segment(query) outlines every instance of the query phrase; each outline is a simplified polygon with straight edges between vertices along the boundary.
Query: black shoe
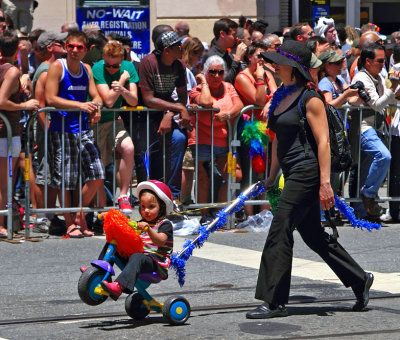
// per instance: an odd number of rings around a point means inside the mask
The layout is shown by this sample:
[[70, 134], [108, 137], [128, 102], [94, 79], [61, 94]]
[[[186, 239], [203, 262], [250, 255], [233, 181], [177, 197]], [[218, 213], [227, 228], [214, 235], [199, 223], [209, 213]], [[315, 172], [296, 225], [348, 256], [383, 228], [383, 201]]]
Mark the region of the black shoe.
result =
[[199, 224], [200, 223], [202, 225], [210, 225], [214, 219], [212, 215], [209, 213], [206, 214], [201, 217]]
[[353, 288], [353, 290], [356, 296], [357, 300], [353, 307], [353, 311], [362, 311], [367, 307], [369, 300], [369, 291], [371, 286], [372, 286], [374, 278], [373, 274], [367, 272], [365, 275], [365, 281], [364, 286], [357, 287]]
[[66, 225], [64, 220], [62, 220], [55, 215], [52, 219], [49, 228], [49, 233], [50, 235], [61, 236], [65, 234], [67, 230]]
[[271, 309], [262, 304], [255, 309], [246, 313], [246, 318], [251, 319], [264, 319], [278, 317], [284, 317], [288, 316], [288, 313], [284, 305], [278, 305], [275, 309]]

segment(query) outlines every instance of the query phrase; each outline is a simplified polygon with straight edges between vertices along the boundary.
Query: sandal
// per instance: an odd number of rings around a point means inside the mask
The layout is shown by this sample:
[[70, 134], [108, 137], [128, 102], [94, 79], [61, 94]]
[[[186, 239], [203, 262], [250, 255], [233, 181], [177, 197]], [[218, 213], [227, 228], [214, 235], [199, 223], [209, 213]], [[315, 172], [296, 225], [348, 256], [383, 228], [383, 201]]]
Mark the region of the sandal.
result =
[[[67, 231], [66, 235], [70, 238], [82, 238], [85, 236], [80, 232], [80, 228], [76, 226], [72, 228], [68, 231]], [[76, 232], [74, 231], [79, 231], [80, 233], [81, 234], [76, 234], [72, 235], [71, 233]]]

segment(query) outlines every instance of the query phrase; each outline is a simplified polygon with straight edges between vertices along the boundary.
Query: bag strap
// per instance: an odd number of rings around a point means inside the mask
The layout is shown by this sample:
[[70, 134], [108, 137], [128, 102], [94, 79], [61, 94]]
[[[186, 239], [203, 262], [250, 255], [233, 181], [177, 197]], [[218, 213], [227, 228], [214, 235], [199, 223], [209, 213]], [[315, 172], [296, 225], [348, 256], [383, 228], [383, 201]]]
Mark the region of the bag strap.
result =
[[306, 117], [305, 110], [302, 109], [304, 108], [305, 109], [304, 99], [307, 89], [305, 89], [302, 93], [299, 100], [298, 104], [298, 108], [300, 119], [299, 138], [304, 147], [305, 155], [308, 156], [311, 147], [308, 142], [307, 137], [306, 129], [305, 128]]
[[330, 212], [332, 211], [330, 210], [325, 210], [324, 212], [325, 218], [329, 226], [332, 230], [332, 235], [330, 235], [332, 241], [337, 242], [338, 237], [339, 239], [339, 235], [337, 229], [337, 228], [334, 222], [332, 221]]

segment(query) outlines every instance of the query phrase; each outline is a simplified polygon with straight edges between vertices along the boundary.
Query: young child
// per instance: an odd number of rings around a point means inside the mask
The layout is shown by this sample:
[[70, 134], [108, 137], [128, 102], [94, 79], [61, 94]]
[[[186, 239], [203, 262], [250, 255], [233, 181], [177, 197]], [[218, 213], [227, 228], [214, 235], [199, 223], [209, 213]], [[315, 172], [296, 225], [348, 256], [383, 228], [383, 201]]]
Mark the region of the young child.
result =
[[112, 299], [117, 300], [125, 288], [133, 291], [138, 276], [142, 273], [157, 272], [162, 279], [166, 279], [168, 275], [168, 268], [171, 262], [170, 257], [173, 247], [173, 230], [172, 223], [166, 217], [173, 209], [172, 193], [165, 183], [155, 180], [143, 181], [138, 185], [137, 192], [140, 204], [140, 213], [143, 219], [138, 222], [137, 230], [141, 230], [141, 237], [144, 244], [144, 253], [135, 253], [131, 255], [124, 269], [114, 282], [103, 281], [101, 284], [102, 288], [109, 293]]

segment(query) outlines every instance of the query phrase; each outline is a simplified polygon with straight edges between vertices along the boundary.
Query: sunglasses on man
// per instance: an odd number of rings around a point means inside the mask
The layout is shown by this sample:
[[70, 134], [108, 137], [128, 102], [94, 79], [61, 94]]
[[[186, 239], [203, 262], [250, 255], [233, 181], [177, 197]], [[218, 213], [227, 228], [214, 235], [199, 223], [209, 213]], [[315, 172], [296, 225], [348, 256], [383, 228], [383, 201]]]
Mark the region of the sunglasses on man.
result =
[[122, 64], [110, 64], [104, 63], [104, 67], [106, 68], [119, 69], [121, 65]]
[[67, 50], [72, 51], [73, 51], [75, 47], [78, 51], [79, 52], [85, 51], [86, 47], [85, 45], [77, 44], [68, 43], [66, 46]]

